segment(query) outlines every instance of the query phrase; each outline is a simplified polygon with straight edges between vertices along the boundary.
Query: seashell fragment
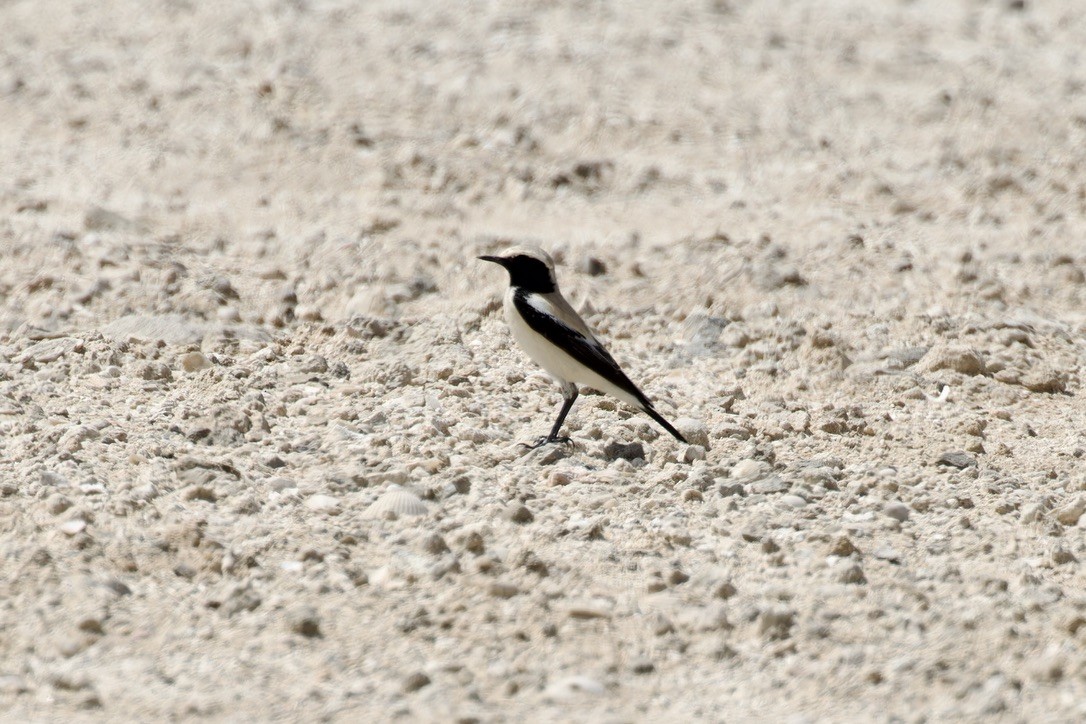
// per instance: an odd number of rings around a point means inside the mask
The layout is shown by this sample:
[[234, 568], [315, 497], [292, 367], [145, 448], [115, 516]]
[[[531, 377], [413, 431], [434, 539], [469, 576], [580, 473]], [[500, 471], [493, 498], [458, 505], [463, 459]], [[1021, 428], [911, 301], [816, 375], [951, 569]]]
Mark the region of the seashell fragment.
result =
[[428, 506], [417, 496], [409, 490], [397, 484], [391, 484], [385, 492], [375, 501], [369, 507], [366, 512], [367, 516], [378, 518], [413, 516], [427, 514]]

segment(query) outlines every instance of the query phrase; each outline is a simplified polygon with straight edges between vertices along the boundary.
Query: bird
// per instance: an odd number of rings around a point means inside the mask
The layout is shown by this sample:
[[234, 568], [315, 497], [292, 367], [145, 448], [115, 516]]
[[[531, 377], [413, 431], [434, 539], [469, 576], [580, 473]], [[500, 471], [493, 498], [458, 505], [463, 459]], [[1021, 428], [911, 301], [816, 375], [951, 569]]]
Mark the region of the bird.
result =
[[549, 434], [536, 440], [529, 448], [537, 448], [550, 443], [570, 443], [569, 437], [559, 435], [562, 426], [579, 393], [577, 385], [586, 385], [608, 394], [645, 413], [679, 441], [688, 443], [684, 436], [662, 416], [643, 392], [632, 382], [586, 323], [570, 305], [558, 289], [553, 258], [541, 248], [522, 246], [513, 248], [500, 255], [482, 255], [477, 259], [500, 265], [508, 271], [510, 284], [503, 301], [505, 319], [515, 340], [535, 363], [544, 369], [559, 385], [563, 398], [562, 406]]

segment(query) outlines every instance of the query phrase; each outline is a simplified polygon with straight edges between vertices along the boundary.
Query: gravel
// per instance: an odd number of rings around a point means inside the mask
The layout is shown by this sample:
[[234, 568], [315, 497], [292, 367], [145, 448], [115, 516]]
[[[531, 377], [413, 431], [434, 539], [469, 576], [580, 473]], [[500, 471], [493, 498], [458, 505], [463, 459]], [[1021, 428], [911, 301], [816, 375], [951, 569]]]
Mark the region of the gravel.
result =
[[[1075, 3], [829, 3], [813, 16], [804, 3], [444, 4], [278, 3], [42, 3], [6, 3], [0, 21], [11, 49], [0, 63], [0, 283], [0, 709], [10, 721], [292, 720], [523, 721], [869, 720], [1084, 720], [1086, 452], [1082, 378], [1086, 347], [1082, 120], [1079, 9]], [[506, 279], [476, 257], [528, 241], [555, 253], [562, 290], [689, 446], [623, 403], [583, 389], [562, 431], [571, 443], [525, 449], [554, 422], [560, 392], [512, 343], [500, 310]]]

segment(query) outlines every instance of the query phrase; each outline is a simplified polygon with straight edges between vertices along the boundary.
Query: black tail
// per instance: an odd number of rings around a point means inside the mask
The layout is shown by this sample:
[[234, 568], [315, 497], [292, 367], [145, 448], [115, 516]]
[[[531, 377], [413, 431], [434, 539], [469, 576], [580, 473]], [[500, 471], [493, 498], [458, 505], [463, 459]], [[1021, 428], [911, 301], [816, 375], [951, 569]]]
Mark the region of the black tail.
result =
[[657, 412], [653, 408], [649, 403], [643, 406], [643, 411], [647, 414], [675, 438], [685, 444], [689, 444], [687, 440], [665, 419]]

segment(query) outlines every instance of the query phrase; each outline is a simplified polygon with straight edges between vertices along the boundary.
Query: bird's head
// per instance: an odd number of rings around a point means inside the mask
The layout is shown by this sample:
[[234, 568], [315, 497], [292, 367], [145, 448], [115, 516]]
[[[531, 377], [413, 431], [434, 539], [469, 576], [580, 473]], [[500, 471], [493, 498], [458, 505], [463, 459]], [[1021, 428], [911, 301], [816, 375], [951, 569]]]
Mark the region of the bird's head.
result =
[[557, 290], [553, 261], [549, 254], [537, 247], [522, 247], [514, 248], [495, 256], [485, 255], [477, 258], [501, 265], [509, 272], [511, 285], [530, 292], [549, 293]]

